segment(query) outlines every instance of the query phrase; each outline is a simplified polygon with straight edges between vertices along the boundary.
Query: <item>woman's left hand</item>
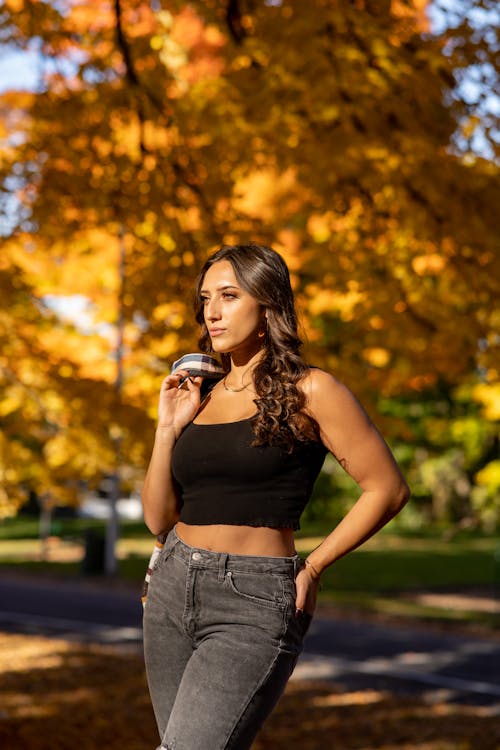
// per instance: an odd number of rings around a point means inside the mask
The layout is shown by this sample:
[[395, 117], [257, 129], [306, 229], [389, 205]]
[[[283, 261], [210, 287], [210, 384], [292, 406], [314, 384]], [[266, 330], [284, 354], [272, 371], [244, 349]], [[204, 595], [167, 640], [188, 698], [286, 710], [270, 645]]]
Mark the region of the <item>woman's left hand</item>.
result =
[[296, 610], [305, 612], [308, 614], [313, 615], [316, 606], [317, 594], [319, 587], [319, 579], [313, 579], [308, 572], [306, 568], [302, 568], [297, 575], [295, 580], [296, 586]]

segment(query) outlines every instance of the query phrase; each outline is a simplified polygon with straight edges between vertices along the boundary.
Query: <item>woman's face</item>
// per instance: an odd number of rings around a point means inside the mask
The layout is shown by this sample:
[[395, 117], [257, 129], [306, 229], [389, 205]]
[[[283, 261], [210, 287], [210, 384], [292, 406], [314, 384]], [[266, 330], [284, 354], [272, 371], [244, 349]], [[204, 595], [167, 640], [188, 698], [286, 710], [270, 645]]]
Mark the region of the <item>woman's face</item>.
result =
[[209, 268], [204, 277], [201, 287], [201, 296], [204, 307], [204, 318], [211, 340], [213, 351], [219, 353], [239, 353], [250, 356], [258, 351], [262, 345], [262, 339], [257, 335], [265, 330], [265, 313], [258, 301], [241, 287], [229, 261], [218, 261]]

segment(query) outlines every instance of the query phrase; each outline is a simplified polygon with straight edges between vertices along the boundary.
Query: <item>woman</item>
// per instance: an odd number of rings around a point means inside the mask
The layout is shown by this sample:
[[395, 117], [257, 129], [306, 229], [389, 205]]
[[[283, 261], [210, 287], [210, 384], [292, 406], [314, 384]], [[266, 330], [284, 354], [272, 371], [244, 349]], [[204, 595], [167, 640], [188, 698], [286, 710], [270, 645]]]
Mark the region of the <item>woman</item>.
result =
[[[326, 568], [370, 537], [396, 514], [408, 500], [409, 490], [385, 442], [349, 390], [323, 370], [308, 367], [301, 358], [294, 301], [287, 266], [273, 249], [256, 245], [224, 246], [209, 258], [200, 274], [196, 297], [197, 319], [201, 326], [200, 349], [220, 355], [225, 374], [202, 401], [200, 397], [201, 377], [184, 379], [188, 372], [180, 370], [164, 379], [160, 392], [158, 428], [142, 495], [146, 523], [154, 535], [171, 530], [151, 576], [144, 616], [144, 648], [149, 688], [164, 750], [246, 750], [282, 693], [297, 659], [315, 604], [321, 575]], [[302, 563], [295, 551], [294, 534], [327, 451], [331, 452], [360, 486], [361, 495], [344, 519]]]

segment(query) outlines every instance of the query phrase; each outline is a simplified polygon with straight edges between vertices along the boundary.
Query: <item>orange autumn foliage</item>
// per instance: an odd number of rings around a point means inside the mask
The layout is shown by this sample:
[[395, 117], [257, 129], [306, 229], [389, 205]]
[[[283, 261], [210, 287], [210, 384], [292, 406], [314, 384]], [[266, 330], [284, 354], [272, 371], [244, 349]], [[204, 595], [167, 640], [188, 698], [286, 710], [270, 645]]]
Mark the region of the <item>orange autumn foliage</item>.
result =
[[[9, 499], [31, 487], [63, 497], [76, 494], [76, 479], [96, 477], [113, 467], [110, 425], [121, 424], [123, 460], [140, 473], [147, 453], [159, 382], [175, 357], [198, 344], [190, 304], [193, 279], [208, 251], [220, 243], [253, 239], [273, 244], [289, 261], [307, 338], [307, 359], [332, 370], [370, 405], [376, 396], [422, 390], [442, 380], [455, 385], [470, 380], [478, 370], [498, 374], [498, 313], [500, 266], [497, 220], [500, 193], [497, 162], [456, 143], [470, 127], [469, 109], [456, 87], [458, 73], [481, 58], [497, 70], [493, 47], [464, 25], [433, 37], [424, 2], [341, 2], [285, 0], [279, 3], [176, 2], [158, 11], [139, 0], [130, 2], [53, 4], [10, 1], [0, 22], [4, 39], [25, 49], [36, 33], [45, 60], [39, 88], [31, 93], [8, 91], [0, 99], [3, 120], [0, 172], [9, 219], [2, 250], [3, 288], [1, 328], [5, 428], [3, 440], [4, 488]], [[48, 295], [82, 295], [90, 303], [91, 332], [59, 321], [43, 303]], [[120, 293], [124, 317], [124, 381], [120, 397], [115, 393], [112, 325], [116, 320]], [[125, 284], [121, 291], [118, 268], [121, 242], [125, 253]], [[485, 124], [484, 137], [493, 156], [498, 145]], [[78, 449], [90, 457], [83, 478]], [[57, 405], [45, 405], [46, 393], [57, 393]], [[69, 422], [75, 432], [62, 439]]]

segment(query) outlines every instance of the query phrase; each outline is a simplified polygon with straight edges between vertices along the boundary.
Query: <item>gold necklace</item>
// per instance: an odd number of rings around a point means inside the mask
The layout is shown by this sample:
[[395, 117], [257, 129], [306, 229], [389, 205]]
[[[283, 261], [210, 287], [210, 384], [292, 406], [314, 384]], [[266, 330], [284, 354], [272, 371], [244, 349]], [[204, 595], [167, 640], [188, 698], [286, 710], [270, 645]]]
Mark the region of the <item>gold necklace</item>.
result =
[[[230, 392], [237, 393], [242, 391], [249, 387], [253, 383], [248, 383], [238, 388], [233, 388], [227, 385], [226, 381], [228, 376], [231, 373], [227, 373], [222, 381], [223, 386], [225, 390]], [[254, 365], [252, 365], [244, 371], [242, 377], [242, 383], [245, 376], [249, 371], [253, 369]]]
[[231, 392], [235, 393], [240, 392], [246, 389], [250, 384], [246, 384], [241, 387], [237, 388], [233, 388], [228, 386], [226, 383], [227, 374], [223, 379], [222, 383], [225, 390]]

